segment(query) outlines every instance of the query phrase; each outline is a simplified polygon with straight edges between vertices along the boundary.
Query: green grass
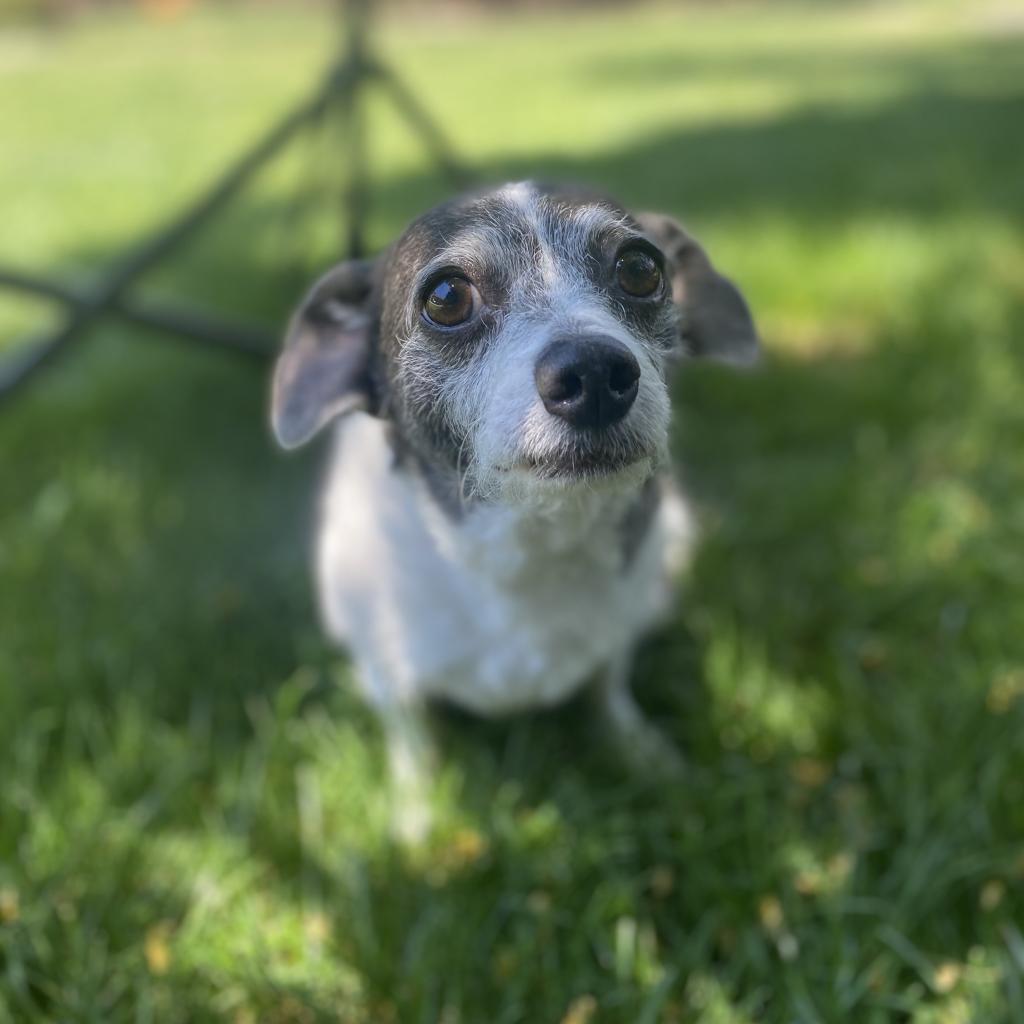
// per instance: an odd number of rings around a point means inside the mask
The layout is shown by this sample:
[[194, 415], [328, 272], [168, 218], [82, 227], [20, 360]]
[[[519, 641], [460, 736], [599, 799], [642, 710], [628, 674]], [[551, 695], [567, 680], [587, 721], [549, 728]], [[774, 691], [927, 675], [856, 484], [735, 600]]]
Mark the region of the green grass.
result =
[[[948, 2], [930, 5], [661, 9], [490, 21], [475, 15], [414, 13], [385, 27], [382, 43], [470, 161], [489, 177], [552, 175], [592, 180], [639, 204], [682, 214], [747, 291], [764, 331], [769, 360], [757, 375], [694, 367], [677, 380], [676, 452], [705, 533], [671, 628], [646, 645], [636, 674], [639, 697], [688, 753], [692, 775], [679, 789], [630, 780], [607, 757], [579, 702], [553, 714], [491, 724], [442, 715], [443, 769], [434, 794], [438, 834], [416, 855], [389, 844], [381, 736], [317, 631], [308, 583], [308, 532], [319, 454], [280, 458], [266, 436], [264, 370], [107, 323], [0, 414], [0, 1021], [310, 1022], [885, 1022], [997, 1024], [1024, 1020], [1024, 82], [1024, 35], [999, 34], [997, 10]], [[6, 196], [0, 258], [88, 281], [128, 241], [186, 199], [234, 151], [308, 86], [331, 44], [317, 11], [255, 10], [155, 26], [116, 16], [48, 36], [12, 29], [0, 35], [0, 194]], [[146, 288], [274, 324], [338, 242], [330, 177], [342, 159], [325, 138], [288, 157]], [[409, 216], [444, 193], [413, 140], [378, 102], [373, 240], [382, 245]], [[45, 319], [45, 308], [1, 298], [3, 343]], [[301, 181], [313, 201], [292, 202]]]

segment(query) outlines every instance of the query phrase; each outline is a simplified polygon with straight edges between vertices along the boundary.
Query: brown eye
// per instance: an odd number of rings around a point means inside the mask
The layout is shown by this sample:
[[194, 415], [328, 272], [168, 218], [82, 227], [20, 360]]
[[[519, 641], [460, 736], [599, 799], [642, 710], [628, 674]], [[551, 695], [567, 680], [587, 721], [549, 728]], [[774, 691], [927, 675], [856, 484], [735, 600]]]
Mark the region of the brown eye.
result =
[[623, 253], [616, 262], [616, 275], [619, 286], [629, 295], [642, 298], [651, 296], [661, 285], [662, 275], [657, 261], [648, 253], [638, 248]]
[[474, 286], [466, 279], [455, 275], [438, 281], [431, 287], [424, 300], [423, 313], [428, 320], [438, 326], [451, 327], [459, 325], [470, 319], [474, 312], [476, 292]]

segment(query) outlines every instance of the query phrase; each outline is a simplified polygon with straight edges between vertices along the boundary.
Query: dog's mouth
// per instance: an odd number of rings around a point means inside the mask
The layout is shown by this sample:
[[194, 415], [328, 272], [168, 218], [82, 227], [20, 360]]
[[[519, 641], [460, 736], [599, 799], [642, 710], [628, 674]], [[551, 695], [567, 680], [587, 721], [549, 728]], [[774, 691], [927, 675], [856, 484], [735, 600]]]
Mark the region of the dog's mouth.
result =
[[530, 457], [522, 461], [521, 466], [542, 479], [553, 480], [578, 480], [591, 479], [614, 475], [633, 465], [645, 457], [644, 454], [604, 456], [593, 453], [571, 453], [554, 457]]
[[644, 462], [653, 463], [657, 454], [652, 450], [638, 446], [607, 448], [591, 445], [575, 445], [556, 451], [526, 454], [509, 466], [508, 470], [517, 470], [546, 481], [569, 483], [611, 477], [629, 470]]

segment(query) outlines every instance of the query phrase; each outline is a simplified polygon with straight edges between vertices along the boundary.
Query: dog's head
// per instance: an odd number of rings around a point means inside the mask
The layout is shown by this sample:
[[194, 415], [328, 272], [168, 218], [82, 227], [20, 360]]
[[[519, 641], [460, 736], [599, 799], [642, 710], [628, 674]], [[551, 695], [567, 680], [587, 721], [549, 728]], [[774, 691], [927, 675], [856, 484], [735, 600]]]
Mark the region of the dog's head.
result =
[[272, 417], [276, 437], [285, 448], [302, 444], [334, 418], [357, 408], [391, 420], [402, 443], [423, 460], [458, 474], [465, 493], [519, 500], [599, 481], [612, 488], [647, 477], [666, 453], [670, 410], [666, 374], [674, 356], [708, 356], [744, 364], [757, 357], [758, 343], [750, 313], [738, 290], [715, 270], [701, 247], [671, 218], [649, 214], [634, 216], [607, 199], [524, 183], [451, 201], [422, 216], [378, 260], [344, 262], [319, 280], [294, 316], [274, 377]]

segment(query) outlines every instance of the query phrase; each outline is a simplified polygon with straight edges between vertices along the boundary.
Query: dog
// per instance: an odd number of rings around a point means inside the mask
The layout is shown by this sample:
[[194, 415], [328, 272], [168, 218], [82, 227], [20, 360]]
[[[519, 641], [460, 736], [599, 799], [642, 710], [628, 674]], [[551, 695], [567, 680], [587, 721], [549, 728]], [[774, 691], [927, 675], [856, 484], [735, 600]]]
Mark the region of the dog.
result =
[[638, 640], [665, 618], [691, 539], [691, 518], [669, 471], [670, 373], [677, 361], [700, 356], [749, 365], [760, 352], [757, 334], [746, 300], [683, 227], [667, 215], [632, 214], [608, 197], [573, 188], [524, 182], [462, 196], [426, 212], [378, 259], [342, 262], [317, 282], [293, 316], [273, 376], [270, 420], [280, 446], [296, 448], [330, 425], [335, 436], [322, 498], [316, 560], [319, 604], [326, 633], [350, 652], [362, 692], [382, 722], [398, 807], [395, 821], [406, 839], [422, 834], [428, 821], [422, 792], [432, 757], [425, 707], [438, 698], [487, 717], [552, 706], [589, 684], [627, 757], [661, 769], [679, 765], [676, 749], [644, 717], [629, 689], [630, 663]]

